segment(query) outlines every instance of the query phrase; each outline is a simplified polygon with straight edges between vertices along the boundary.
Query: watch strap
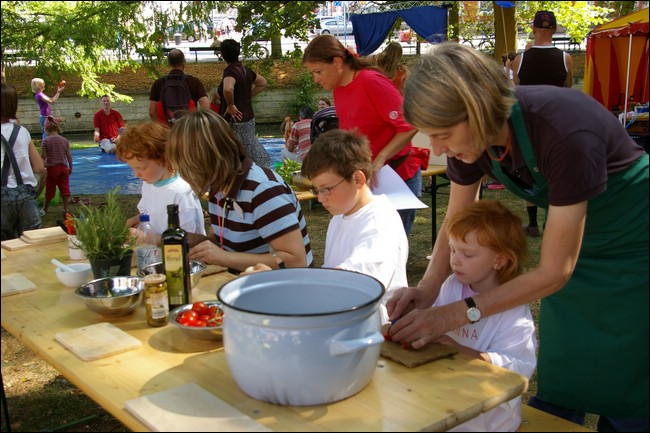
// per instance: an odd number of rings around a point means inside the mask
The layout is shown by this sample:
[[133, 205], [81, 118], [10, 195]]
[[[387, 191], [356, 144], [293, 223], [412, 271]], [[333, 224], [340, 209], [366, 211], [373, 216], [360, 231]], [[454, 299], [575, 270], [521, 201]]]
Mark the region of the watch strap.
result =
[[464, 298], [464, 300], [468, 308], [477, 308], [477, 307], [472, 297], [466, 297], [468, 298]]

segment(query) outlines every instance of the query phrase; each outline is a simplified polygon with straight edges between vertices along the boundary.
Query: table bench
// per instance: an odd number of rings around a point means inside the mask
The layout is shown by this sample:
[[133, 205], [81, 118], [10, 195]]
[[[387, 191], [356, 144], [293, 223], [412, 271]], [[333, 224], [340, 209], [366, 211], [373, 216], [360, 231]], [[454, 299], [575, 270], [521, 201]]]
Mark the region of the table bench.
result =
[[553, 37], [552, 42], [554, 46], [560, 45], [570, 50], [577, 51], [581, 51], [581, 41], [576, 40], [568, 37]]
[[[439, 188], [451, 185], [449, 179], [446, 175], [446, 165], [442, 164], [429, 164], [427, 169], [421, 172], [422, 178], [431, 177], [432, 179], [430, 190], [432, 200], [431, 205], [432, 243], [434, 246], [437, 235], [437, 209], [436, 200]], [[442, 182], [438, 184], [437, 179], [438, 175], [442, 178]]]
[[526, 404], [522, 404], [522, 422], [520, 426], [517, 430], [519, 432], [588, 432], [595, 431], [588, 428], [540, 410], [532, 407]]
[[188, 51], [196, 53], [195, 54], [195, 62], [198, 63], [198, 52], [208, 52], [206, 51], [214, 52], [215, 56], [219, 59], [221, 59], [220, 52], [220, 47], [190, 47]]

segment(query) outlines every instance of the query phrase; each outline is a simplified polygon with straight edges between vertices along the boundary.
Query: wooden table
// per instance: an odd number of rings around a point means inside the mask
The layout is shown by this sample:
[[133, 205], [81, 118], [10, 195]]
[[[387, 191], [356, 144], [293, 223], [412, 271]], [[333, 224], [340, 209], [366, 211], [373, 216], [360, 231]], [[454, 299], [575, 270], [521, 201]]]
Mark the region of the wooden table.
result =
[[[64, 376], [133, 431], [146, 431], [147, 427], [125, 409], [125, 401], [193, 382], [268, 428], [279, 431], [392, 431], [445, 430], [524, 393], [527, 387], [526, 378], [508, 370], [462, 356], [441, 360], [411, 369], [381, 358], [371, 381], [363, 391], [343, 401], [320, 406], [296, 407], [275, 405], [250, 398], [239, 389], [228, 368], [221, 342], [204, 342], [187, 340], [172, 324], [158, 329], [147, 326], [143, 305], [129, 316], [113, 319], [106, 319], [88, 310], [74, 294], [74, 290], [59, 283], [54, 274], [51, 257], [69, 263], [66, 242], [3, 252], [8, 257], [2, 261], [2, 275], [19, 272], [37, 285], [36, 291], [2, 297], [2, 326], [59, 371]], [[142, 348], [92, 361], [84, 362], [54, 339], [56, 333], [106, 321], [110, 322], [142, 342]], [[217, 289], [233, 276], [223, 273], [203, 276], [193, 293], [196, 299], [215, 299]], [[220, 431], [220, 425], [216, 423], [213, 431]]]
[[[430, 191], [432, 199], [431, 208], [432, 240], [432, 247], [435, 243], [437, 234], [437, 211], [436, 213], [437, 206], [436, 202], [438, 189], [451, 184], [446, 175], [446, 165], [430, 164], [427, 169], [421, 172], [422, 178], [429, 177], [433, 178]], [[437, 179], [438, 175], [442, 178], [442, 182], [438, 184]]]

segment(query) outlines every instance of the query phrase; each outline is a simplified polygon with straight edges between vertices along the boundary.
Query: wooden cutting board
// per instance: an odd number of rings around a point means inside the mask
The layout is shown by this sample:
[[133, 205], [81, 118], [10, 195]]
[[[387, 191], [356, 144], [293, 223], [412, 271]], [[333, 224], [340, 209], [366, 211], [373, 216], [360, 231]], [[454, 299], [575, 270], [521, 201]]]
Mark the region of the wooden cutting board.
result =
[[54, 239], [65, 240], [67, 239], [67, 234], [59, 225], [54, 227], [44, 228], [42, 229], [30, 230], [23, 232], [22, 236], [26, 242], [40, 242], [46, 240], [50, 240]]
[[125, 402], [126, 409], [153, 431], [168, 432], [180, 431], [207, 432], [215, 431], [215, 425], [222, 427], [221, 431], [235, 432], [248, 431], [272, 431], [209, 392], [195, 383], [188, 383], [175, 388], [129, 400]]
[[55, 334], [56, 340], [74, 353], [84, 361], [89, 361], [102, 358], [135, 349], [139, 348], [143, 345], [139, 340], [135, 338], [108, 322], [104, 322], [96, 324], [63, 332]]
[[43, 245], [65, 241], [66, 241], [68, 236], [62, 228], [57, 226], [48, 228], [28, 231], [25, 231], [19, 238], [3, 241], [1, 244], [3, 248], [12, 251], [37, 245]]
[[34, 283], [19, 273], [13, 273], [1, 277], [1, 295], [2, 297], [10, 295], [32, 291], [36, 289], [36, 287]]
[[[381, 346], [380, 356], [387, 358], [411, 368], [458, 353], [458, 348], [450, 345], [444, 345], [435, 343], [429, 344], [423, 348], [418, 350], [407, 348], [403, 348], [400, 343], [389, 341], [385, 341]], [[382, 325], [382, 333], [385, 335], [388, 331], [390, 324]]]

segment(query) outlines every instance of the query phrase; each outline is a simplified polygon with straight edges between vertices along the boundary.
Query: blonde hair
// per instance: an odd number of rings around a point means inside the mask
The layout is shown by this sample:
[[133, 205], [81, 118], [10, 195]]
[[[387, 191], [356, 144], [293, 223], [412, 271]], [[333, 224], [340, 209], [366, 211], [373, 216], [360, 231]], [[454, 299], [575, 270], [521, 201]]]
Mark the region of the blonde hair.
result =
[[433, 47], [429, 53], [420, 57], [411, 70], [404, 89], [404, 116], [406, 121], [419, 128], [448, 128], [468, 120], [475, 149], [482, 151], [492, 145], [500, 129], [508, 118], [515, 101], [508, 78], [503, 72], [503, 67], [476, 50], [454, 42], [447, 42]]
[[31, 81], [31, 89], [33, 93], [37, 93], [40, 91], [40, 87], [43, 86], [44, 88], [45, 84], [45, 83], [43, 79], [39, 78], [33, 78]]
[[403, 49], [400, 43], [394, 41], [389, 43], [386, 47], [376, 58], [378, 67], [379, 67], [384, 75], [391, 79], [394, 78], [399, 70], [403, 69], [400, 63], [402, 58]]
[[218, 87], [216, 86], [212, 88], [211, 88], [208, 94], [209, 101], [216, 105], [216, 101], [219, 101], [220, 104], [220, 96], [218, 92]]
[[523, 273], [529, 258], [526, 236], [523, 229], [521, 219], [499, 202], [492, 200], [480, 200], [460, 210], [449, 220], [446, 230], [448, 236], [464, 241], [469, 233], [476, 232], [476, 239], [479, 244], [505, 257], [508, 263], [497, 271], [497, 277], [500, 285]]
[[184, 116], [174, 124], [169, 134], [166, 152], [167, 159], [181, 176], [185, 180], [189, 183], [195, 193], [201, 197], [207, 190], [212, 194], [220, 191], [226, 191], [237, 176], [243, 173], [242, 165], [246, 152], [243, 146], [226, 121], [220, 116], [210, 110], [197, 110]]

